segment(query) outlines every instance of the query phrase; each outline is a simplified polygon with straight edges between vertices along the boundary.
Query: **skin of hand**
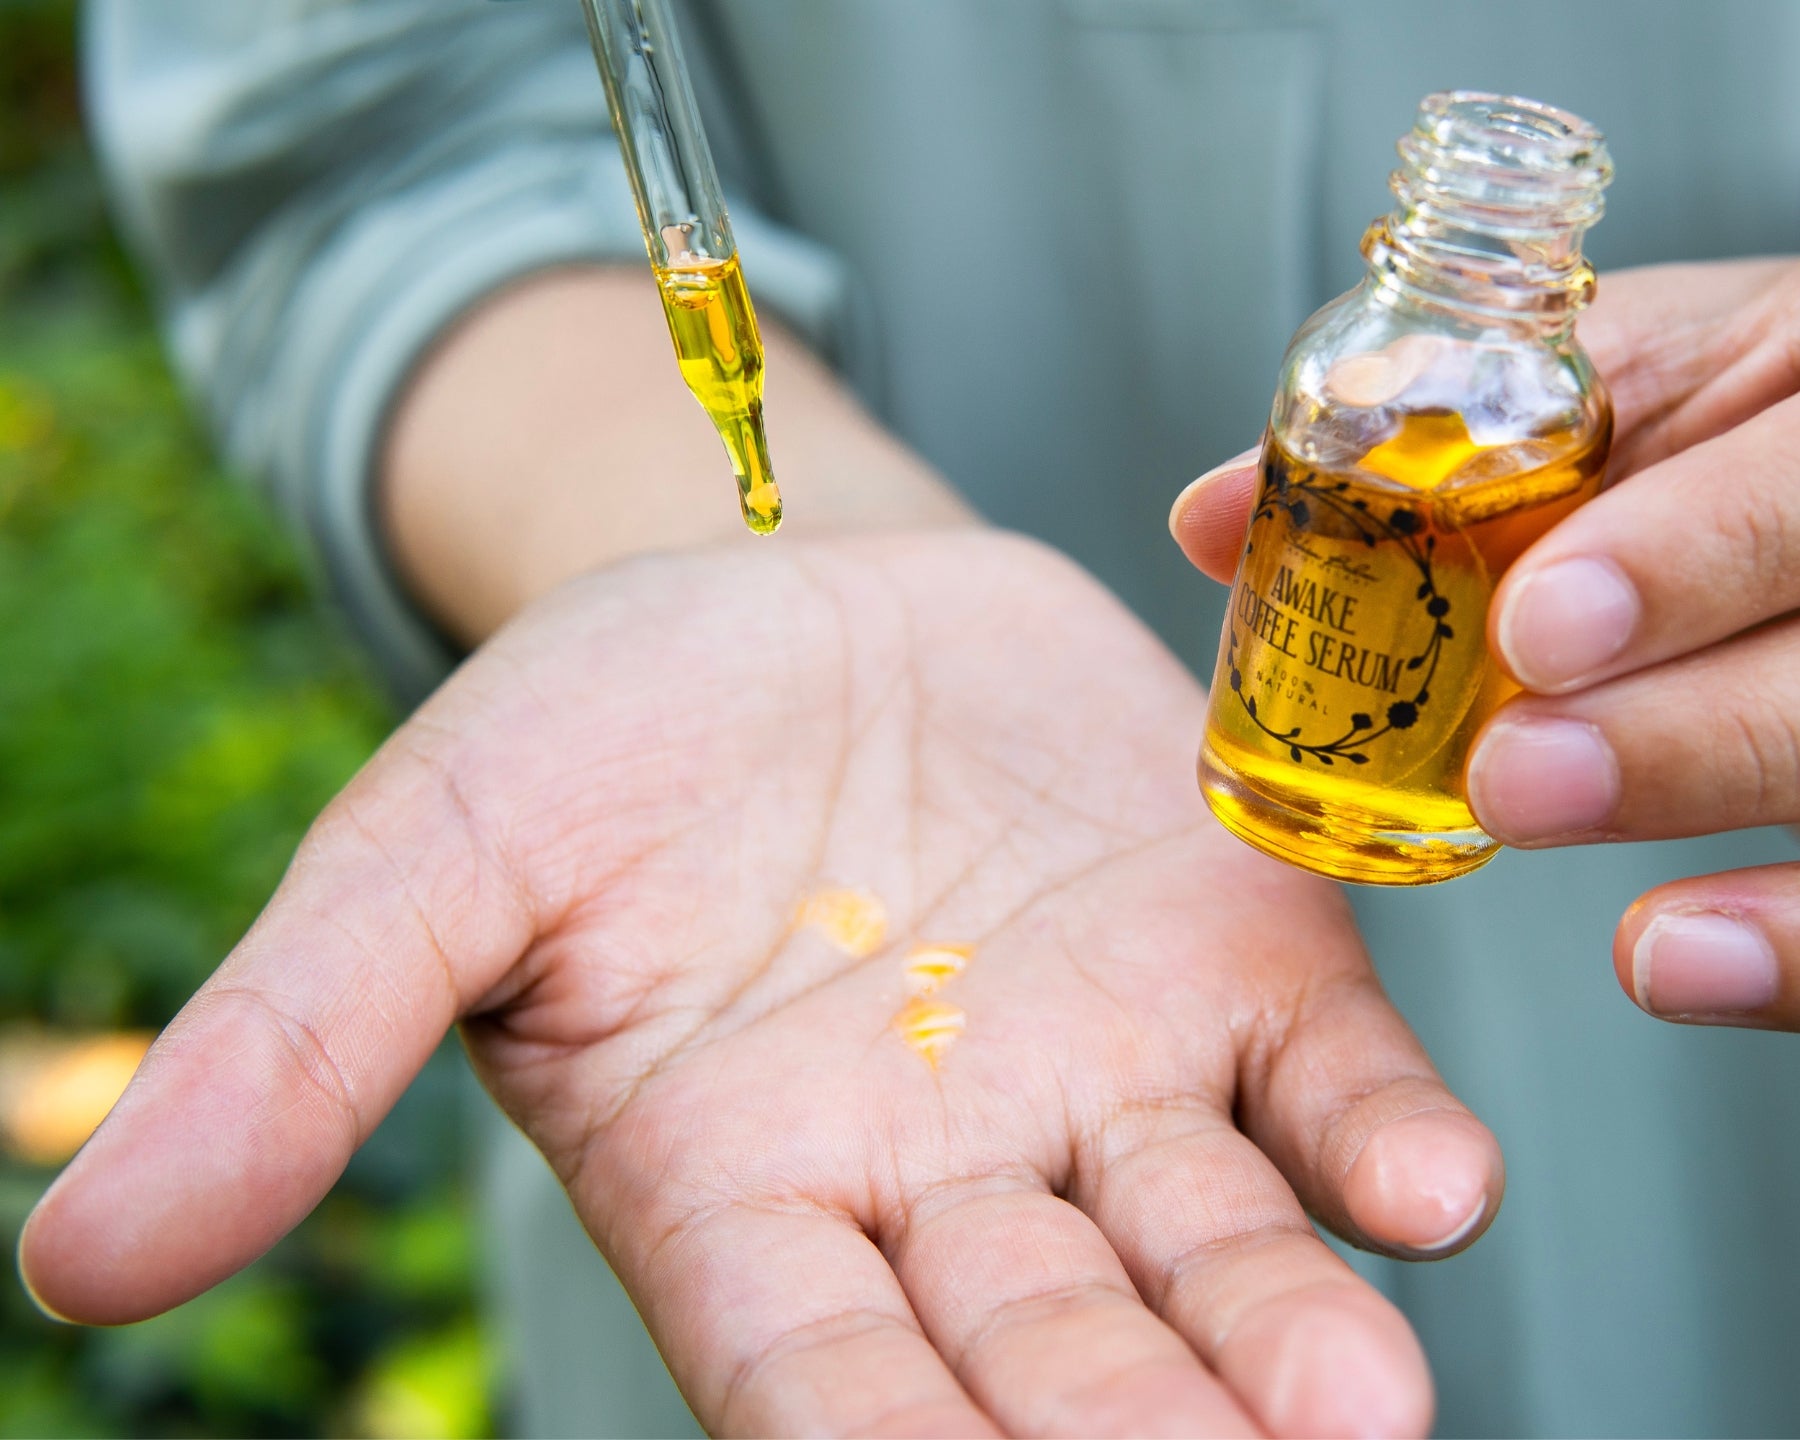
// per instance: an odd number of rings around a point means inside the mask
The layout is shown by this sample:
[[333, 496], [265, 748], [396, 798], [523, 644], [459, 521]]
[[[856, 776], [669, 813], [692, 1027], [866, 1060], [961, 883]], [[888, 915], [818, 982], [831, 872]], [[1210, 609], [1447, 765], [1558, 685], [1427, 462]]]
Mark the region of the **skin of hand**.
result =
[[[381, 498], [390, 550], [415, 596], [446, 630], [472, 647], [555, 584], [630, 555], [722, 546], [752, 551], [768, 543], [743, 526], [720, 440], [679, 378], [655, 285], [642, 269], [567, 270], [535, 276], [474, 311], [425, 364], [400, 407], [389, 437]], [[781, 540], [969, 524], [975, 518], [956, 494], [857, 405], [834, 375], [775, 318], [763, 315], [768, 425], [776, 475], [787, 501]]]
[[[123, 1323], [181, 1302], [256, 1258], [315, 1204], [453, 1023], [490, 1091], [546, 1154], [705, 1423], [717, 1433], [1424, 1434], [1431, 1381], [1405, 1321], [1317, 1239], [1306, 1212], [1363, 1246], [1418, 1258], [1456, 1252], [1492, 1222], [1504, 1181], [1495, 1141], [1448, 1093], [1378, 987], [1337, 890], [1258, 856], [1212, 825], [1190, 779], [1203, 696], [1188, 674], [1097, 584], [1052, 551], [967, 525], [967, 512], [797, 352], [770, 373], [771, 426], [796, 528], [773, 542], [740, 538], [717, 445], [676, 380], [648, 287], [603, 274], [543, 278], [480, 312], [427, 364], [395, 422], [385, 501], [399, 561], [444, 622], [472, 638], [601, 552], [666, 547], [560, 585], [482, 646], [320, 816], [263, 917], [160, 1039], [116, 1109], [35, 1210], [20, 1241], [21, 1272], [46, 1308], [87, 1323]], [[895, 1032], [913, 945], [973, 945], [971, 962], [938, 993], [966, 1026], [934, 1067]], [[683, 518], [632, 469], [625, 416], [691, 429], [700, 479], [672, 480], [698, 518]], [[796, 917], [819, 886], [856, 886], [885, 902], [887, 942], [855, 959]], [[655, 342], [612, 378], [630, 401], [598, 430], [565, 414], [624, 334]], [[772, 355], [799, 348], [764, 320]], [[873, 537], [902, 519], [939, 529]], [[517, 497], [541, 493], [552, 524]]]
[[[1425, 1434], [1432, 1414], [1425, 1362], [1403, 1319], [1316, 1238], [1305, 1211], [1366, 1246], [1413, 1255], [1447, 1253], [1470, 1241], [1498, 1206], [1501, 1164], [1492, 1138], [1448, 1093], [1376, 982], [1337, 889], [1254, 854], [1212, 824], [1188, 776], [1204, 695], [1183, 668], [1083, 571], [1034, 543], [975, 529], [631, 561], [560, 589], [483, 647], [322, 815], [257, 925], [163, 1035], [110, 1118], [42, 1201], [23, 1235], [22, 1267], [45, 1306], [87, 1322], [127, 1321], [179, 1302], [248, 1263], [315, 1204], [453, 1022], [489, 1090], [546, 1154], [709, 1429], [731, 1433]], [[935, 1068], [894, 1033], [915, 942], [973, 945], [973, 960], [937, 997], [964, 1011], [967, 1027]], [[852, 885], [884, 899], [889, 942], [858, 960], [795, 921], [797, 906], [819, 886]]]
[[[1559, 524], [1514, 565], [1495, 592], [1488, 642], [1503, 666], [1529, 693], [1503, 706], [1479, 735], [1465, 774], [1472, 805], [1485, 830], [1523, 848], [1677, 837], [1800, 821], [1800, 262], [1788, 258], [1650, 267], [1608, 275], [1578, 332], [1613, 394], [1617, 427], [1606, 492]], [[1634, 903], [1617, 930], [1613, 961], [1622, 987], [1645, 1012], [1671, 1021], [1800, 1030], [1800, 864], [1780, 864], [1663, 884]], [[1196, 480], [1175, 503], [1170, 528], [1190, 559], [1214, 579], [1232, 579], [1256, 481], [1252, 451]]]

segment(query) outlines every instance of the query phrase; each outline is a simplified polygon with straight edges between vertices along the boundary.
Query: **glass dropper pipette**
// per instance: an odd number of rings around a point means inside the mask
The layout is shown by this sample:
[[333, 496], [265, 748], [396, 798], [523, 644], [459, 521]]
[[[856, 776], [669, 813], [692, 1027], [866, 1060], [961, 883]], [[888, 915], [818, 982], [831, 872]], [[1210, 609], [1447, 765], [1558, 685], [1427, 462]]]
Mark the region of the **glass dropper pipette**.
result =
[[610, 109], [683, 378], [720, 434], [736, 474], [741, 512], [747, 527], [759, 534], [771, 534], [782, 521], [782, 501], [769, 465], [762, 413], [763, 349], [716, 173], [666, 0], [582, 0]]

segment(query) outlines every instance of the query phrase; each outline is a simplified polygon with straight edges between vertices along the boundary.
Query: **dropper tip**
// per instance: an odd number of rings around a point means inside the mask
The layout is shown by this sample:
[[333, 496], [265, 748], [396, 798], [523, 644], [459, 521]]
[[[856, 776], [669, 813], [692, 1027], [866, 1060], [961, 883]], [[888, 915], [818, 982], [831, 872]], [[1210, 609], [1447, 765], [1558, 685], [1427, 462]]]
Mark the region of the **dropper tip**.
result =
[[753, 486], [741, 496], [741, 509], [747, 528], [759, 535], [771, 535], [779, 528], [783, 515], [783, 505], [779, 490], [771, 480]]

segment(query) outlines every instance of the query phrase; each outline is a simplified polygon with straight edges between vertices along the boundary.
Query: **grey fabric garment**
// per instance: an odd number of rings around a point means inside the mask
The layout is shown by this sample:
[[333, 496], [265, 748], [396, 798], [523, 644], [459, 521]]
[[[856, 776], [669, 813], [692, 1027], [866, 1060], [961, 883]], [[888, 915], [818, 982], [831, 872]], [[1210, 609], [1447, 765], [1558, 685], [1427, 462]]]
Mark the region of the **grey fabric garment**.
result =
[[482, 1208], [487, 1222], [482, 1245], [492, 1324], [504, 1349], [510, 1433], [543, 1437], [691, 1437], [704, 1433], [675, 1386], [625, 1290], [598, 1255], [564, 1191], [539, 1153], [471, 1082], [472, 1101], [484, 1147]]
[[[1388, 204], [1383, 180], [1419, 95], [1452, 85], [1520, 92], [1576, 109], [1607, 130], [1620, 175], [1589, 253], [1606, 266], [1800, 249], [1800, 5], [1784, 0], [789, 0], [691, 0], [681, 11], [754, 295], [842, 365], [876, 411], [994, 518], [1060, 545], [1109, 582], [1204, 675], [1211, 667], [1223, 595], [1191, 572], [1164, 536], [1164, 514], [1181, 483], [1257, 438], [1285, 338], [1310, 309], [1357, 278], [1359, 233]], [[176, 358], [231, 453], [316, 543], [333, 587], [403, 695], [418, 695], [449, 661], [390, 577], [369, 514], [366, 484], [383, 412], [423, 345], [484, 293], [530, 270], [578, 259], [643, 260], [573, 1], [98, 0], [89, 10], [89, 103], [123, 218], [159, 281]], [[1384, 978], [1450, 1078], [1502, 1136], [1512, 1175], [1504, 1214], [1470, 1255], [1428, 1268], [1358, 1261], [1412, 1316], [1435, 1362], [1445, 1433], [1764, 1433], [1800, 1430], [1800, 1290], [1791, 1217], [1800, 1214], [1800, 1038], [1673, 1030], [1640, 1017], [1615, 990], [1606, 947], [1619, 911], [1647, 886], [1680, 874], [1794, 856], [1791, 838], [1763, 832], [1682, 844], [1502, 858], [1482, 874], [1435, 891], [1357, 895]], [[498, 1291], [518, 1358], [520, 1428], [531, 1434], [686, 1433], [691, 1423], [542, 1165], [501, 1148], [492, 1195]]]
[[[269, 492], [315, 555], [343, 610], [402, 702], [417, 702], [448, 672], [455, 655], [408, 602], [383, 555], [367, 487], [386, 410], [410, 369], [444, 328], [483, 297], [532, 270], [581, 262], [644, 263], [644, 248], [577, 4], [492, 5], [486, 0], [270, 0], [222, 6], [215, 0], [100, 0], [88, 6], [83, 66], [89, 118], [122, 225], [158, 285], [172, 356], [231, 460]], [[739, 200], [731, 210], [744, 261], [758, 270], [757, 291], [824, 354], [836, 356], [846, 280], [832, 255]]]

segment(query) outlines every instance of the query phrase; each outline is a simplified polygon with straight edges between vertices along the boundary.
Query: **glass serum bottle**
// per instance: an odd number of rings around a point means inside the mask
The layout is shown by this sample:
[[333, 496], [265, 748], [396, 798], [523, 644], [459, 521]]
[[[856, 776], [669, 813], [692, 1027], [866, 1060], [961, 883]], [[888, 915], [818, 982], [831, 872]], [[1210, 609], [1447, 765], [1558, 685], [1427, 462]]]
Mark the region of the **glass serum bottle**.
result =
[[1391, 180], [1399, 205], [1365, 233], [1366, 279], [1305, 322], [1287, 350], [1261, 453], [1259, 489], [1228, 609], [1198, 769], [1207, 803], [1227, 828], [1263, 851], [1315, 872], [1363, 884], [1416, 885], [1447, 879], [1480, 867], [1499, 847], [1477, 824], [1466, 801], [1462, 769], [1476, 732], [1517, 688], [1490, 658], [1485, 638], [1489, 600], [1508, 567], [1543, 533], [1599, 490], [1611, 434], [1611, 404], [1573, 330], [1596, 285], [1581, 250], [1582, 233], [1599, 218], [1611, 168], [1601, 134], [1581, 118], [1532, 100], [1455, 91], [1424, 99]]

